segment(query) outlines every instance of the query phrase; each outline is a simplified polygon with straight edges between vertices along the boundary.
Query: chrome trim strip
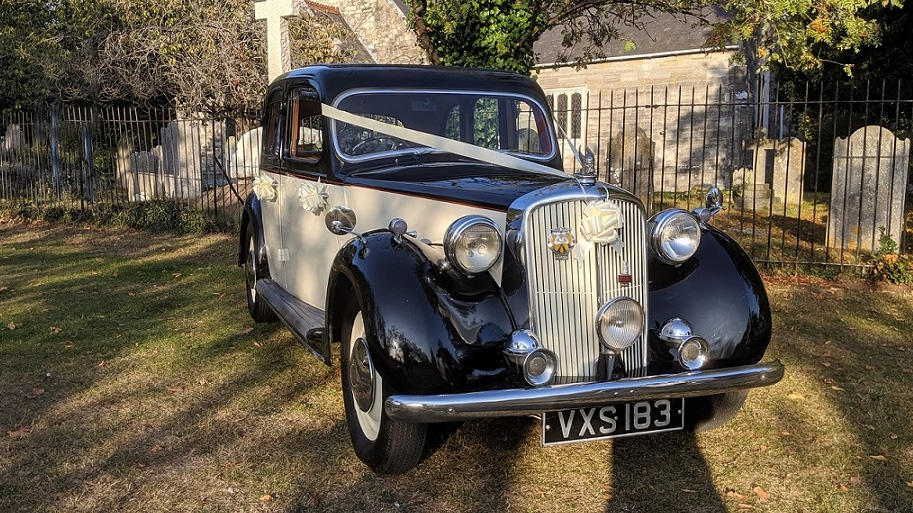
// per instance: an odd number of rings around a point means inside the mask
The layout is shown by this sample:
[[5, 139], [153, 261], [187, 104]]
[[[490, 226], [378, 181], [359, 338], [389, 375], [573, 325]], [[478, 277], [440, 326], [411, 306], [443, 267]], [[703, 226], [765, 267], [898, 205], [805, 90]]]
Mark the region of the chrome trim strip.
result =
[[415, 423], [446, 422], [482, 418], [532, 415], [554, 410], [603, 405], [612, 403], [678, 397], [691, 397], [716, 394], [771, 385], [780, 381], [784, 373], [783, 365], [778, 361], [728, 368], [616, 380], [603, 382], [562, 385], [525, 389], [506, 389], [443, 395], [393, 395], [386, 400], [385, 411], [392, 419]]
[[[549, 129], [549, 134], [552, 144], [552, 151], [547, 155], [541, 156], [505, 151], [505, 153], [522, 158], [529, 158], [534, 160], [549, 161], [557, 155], [558, 147], [558, 142], [555, 136], [555, 128], [548, 109], [536, 99], [527, 95], [502, 91], [462, 90], [452, 90], [440, 89], [436, 90], [426, 89], [394, 88], [377, 89], [373, 88], [357, 88], [345, 91], [333, 99], [331, 106], [335, 108], [339, 108], [340, 103], [349, 96], [368, 93], [381, 93], [400, 94], [407, 93], [430, 94], [453, 94], [499, 96], [510, 98], [521, 98], [535, 104], [540, 110]], [[329, 128], [334, 147], [339, 158], [345, 162], [356, 163], [375, 159], [386, 156], [415, 153], [417, 151], [443, 151], [433, 148], [412, 148], [373, 153], [362, 156], [351, 156], [342, 151], [338, 142], [336, 126], [336, 120], [330, 119]]]

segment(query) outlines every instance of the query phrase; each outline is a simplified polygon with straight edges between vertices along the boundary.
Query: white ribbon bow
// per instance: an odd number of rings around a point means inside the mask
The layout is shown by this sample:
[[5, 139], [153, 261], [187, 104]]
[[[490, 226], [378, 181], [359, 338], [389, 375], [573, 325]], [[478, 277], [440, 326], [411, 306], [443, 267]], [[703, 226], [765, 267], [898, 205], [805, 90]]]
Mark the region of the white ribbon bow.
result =
[[310, 182], [306, 182], [302, 184], [298, 192], [298, 200], [301, 207], [307, 211], [317, 215], [327, 207], [329, 196], [327, 192], [327, 185], [321, 183], [318, 178], [316, 185]]
[[260, 175], [253, 181], [253, 193], [262, 201], [268, 201], [272, 202], [276, 201], [278, 194], [272, 179], [264, 175]]
[[623, 216], [618, 206], [613, 202], [605, 200], [591, 203], [584, 208], [579, 229], [581, 239], [573, 249], [573, 253], [578, 262], [583, 262], [589, 252], [595, 244], [609, 244], [617, 251], [623, 250], [623, 241], [619, 238], [618, 229], [622, 227], [624, 222]]

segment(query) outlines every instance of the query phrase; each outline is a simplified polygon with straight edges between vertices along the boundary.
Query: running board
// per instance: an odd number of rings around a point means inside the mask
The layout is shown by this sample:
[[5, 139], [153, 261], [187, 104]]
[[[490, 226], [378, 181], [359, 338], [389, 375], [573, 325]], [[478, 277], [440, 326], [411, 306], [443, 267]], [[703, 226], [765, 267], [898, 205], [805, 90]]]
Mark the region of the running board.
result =
[[256, 291], [266, 302], [299, 341], [313, 352], [324, 363], [330, 364], [329, 345], [324, 336], [314, 337], [319, 333], [323, 336], [325, 321], [325, 312], [293, 296], [270, 278], [256, 280]]

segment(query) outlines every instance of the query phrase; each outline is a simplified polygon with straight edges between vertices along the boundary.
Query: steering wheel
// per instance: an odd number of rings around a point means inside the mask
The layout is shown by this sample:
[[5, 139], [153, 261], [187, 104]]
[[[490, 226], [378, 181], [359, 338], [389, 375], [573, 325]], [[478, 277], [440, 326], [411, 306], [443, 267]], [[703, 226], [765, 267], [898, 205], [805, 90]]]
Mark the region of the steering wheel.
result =
[[391, 136], [385, 135], [376, 135], [368, 138], [356, 144], [351, 148], [350, 152], [354, 154], [360, 154], [357, 151], [368, 144], [377, 141], [384, 140], [389, 141], [390, 145], [389, 150], [393, 150], [398, 148], [403, 142]]

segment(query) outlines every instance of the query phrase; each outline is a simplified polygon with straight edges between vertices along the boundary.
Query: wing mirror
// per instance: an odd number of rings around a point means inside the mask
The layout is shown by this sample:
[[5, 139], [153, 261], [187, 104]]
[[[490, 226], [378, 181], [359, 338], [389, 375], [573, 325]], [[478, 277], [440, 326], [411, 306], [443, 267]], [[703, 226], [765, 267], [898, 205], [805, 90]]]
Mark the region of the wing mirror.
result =
[[723, 196], [721, 190], [716, 186], [710, 188], [706, 196], [705, 203], [705, 207], [701, 208], [695, 209], [694, 213], [698, 216], [702, 224], [708, 223], [712, 216], [724, 209], [723, 204]]

